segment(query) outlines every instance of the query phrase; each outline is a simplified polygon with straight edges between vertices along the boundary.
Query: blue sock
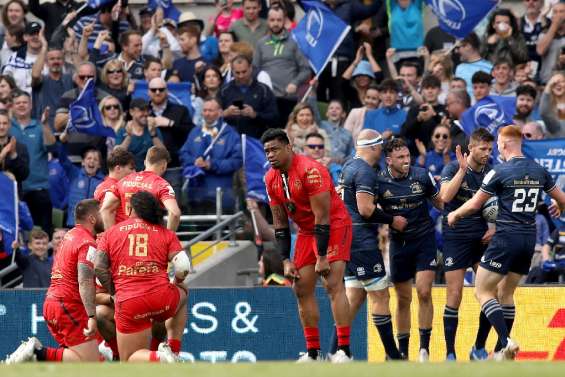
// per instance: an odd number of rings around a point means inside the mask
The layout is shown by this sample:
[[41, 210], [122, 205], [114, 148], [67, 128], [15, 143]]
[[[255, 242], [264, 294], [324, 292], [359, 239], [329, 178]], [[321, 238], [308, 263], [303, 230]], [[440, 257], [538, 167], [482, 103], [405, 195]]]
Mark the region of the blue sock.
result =
[[424, 349], [429, 352], [429, 346], [432, 328], [425, 329], [421, 328], [419, 329], [420, 341], [420, 349]]
[[402, 334], [397, 334], [398, 346], [399, 351], [406, 357], [408, 357], [409, 343], [410, 333], [406, 333]]
[[337, 352], [337, 348], [338, 344], [337, 339], [337, 331], [335, 325], [334, 325], [332, 329], [333, 329], [330, 341], [329, 353], [333, 355], [334, 354]]
[[445, 339], [446, 345], [446, 354], [451, 354], [449, 353], [455, 354], [455, 341], [458, 324], [458, 309], [445, 306], [444, 311], [443, 319]]
[[401, 358], [401, 356], [394, 339], [392, 323], [391, 319], [391, 315], [383, 315], [373, 314], [372, 316], [374, 324], [378, 331], [385, 350], [387, 356], [391, 359], [396, 360]]
[[492, 326], [489, 320], [483, 312], [480, 312], [479, 323], [475, 344], [475, 349], [481, 349], [485, 348], [485, 345], [490, 331]]
[[502, 348], [506, 347], [508, 335], [508, 330], [505, 321], [503, 312], [501, 307], [497, 300], [493, 298], [482, 305], [481, 309], [485, 314], [489, 320], [491, 324], [495, 329], [499, 337], [501, 344]]
[[[515, 306], [513, 305], [501, 305], [504, 317], [505, 322], [508, 330], [508, 334], [510, 334], [512, 329], [515, 317]], [[495, 351], [496, 352], [500, 351], [503, 347], [502, 347], [500, 339], [499, 339], [496, 344]]]

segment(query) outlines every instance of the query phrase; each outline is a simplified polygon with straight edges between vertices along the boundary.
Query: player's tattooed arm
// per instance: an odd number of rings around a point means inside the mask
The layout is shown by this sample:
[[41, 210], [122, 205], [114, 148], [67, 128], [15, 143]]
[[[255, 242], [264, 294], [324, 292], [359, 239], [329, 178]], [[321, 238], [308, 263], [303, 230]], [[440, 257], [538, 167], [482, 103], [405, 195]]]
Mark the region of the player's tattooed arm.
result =
[[271, 210], [273, 218], [273, 223], [274, 229], [278, 229], [289, 228], [288, 217], [285, 211], [282, 206], [278, 205], [273, 205], [275, 206], [271, 206]]
[[115, 293], [115, 288], [112, 280], [111, 273], [109, 269], [110, 266], [108, 256], [104, 251], [98, 251], [95, 262], [95, 273], [101, 285], [113, 296]]
[[95, 316], [96, 312], [95, 298], [96, 294], [94, 272], [94, 268], [86, 264], [82, 263], [78, 263], [78, 280], [79, 290], [80, 296], [88, 316], [91, 317]]

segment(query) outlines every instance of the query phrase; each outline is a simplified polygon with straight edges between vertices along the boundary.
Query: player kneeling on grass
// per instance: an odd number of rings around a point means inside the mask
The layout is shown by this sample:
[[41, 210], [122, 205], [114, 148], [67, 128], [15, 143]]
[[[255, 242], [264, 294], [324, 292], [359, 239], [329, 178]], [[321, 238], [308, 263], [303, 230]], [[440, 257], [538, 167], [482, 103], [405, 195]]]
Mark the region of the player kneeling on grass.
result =
[[[523, 275], [528, 273], [536, 241], [536, 223], [535, 219], [538, 200], [544, 190], [554, 201], [549, 209], [552, 216], [559, 216], [560, 212], [565, 209], [565, 195], [561, 189], [556, 186], [550, 174], [534, 161], [523, 156], [521, 149], [522, 137], [520, 129], [515, 126], [507, 126], [500, 129], [497, 142], [498, 151], [505, 162], [496, 166], [484, 177], [480, 190], [460, 207], [448, 215], [448, 224], [451, 228], [459, 221], [480, 210], [485, 202], [492, 196], [497, 196], [499, 209], [496, 221], [496, 231], [481, 260], [476, 276], [475, 293], [483, 312], [497, 332], [502, 349], [493, 355], [495, 360], [514, 359], [519, 349], [518, 344], [509, 337], [510, 330], [505, 320], [502, 305], [514, 305], [513, 294]], [[502, 287], [497, 286], [504, 278], [505, 282]]]
[[[100, 282], [111, 294], [115, 294], [115, 317], [119, 355], [121, 361], [149, 361], [174, 362], [181, 347], [181, 341], [187, 318], [187, 299], [188, 291], [183, 282], [190, 269], [190, 262], [175, 233], [165, 228], [163, 224], [164, 210], [156, 198], [148, 192], [142, 191], [136, 193], [131, 197], [129, 219], [113, 226], [105, 232], [99, 242], [95, 265], [96, 275]], [[150, 351], [149, 344], [152, 322], [164, 322], [167, 330], [168, 343], [161, 343], [156, 351]], [[167, 267], [169, 260], [174, 265], [175, 279], [174, 285], [168, 280]]]
[[95, 235], [103, 230], [103, 224], [99, 212], [99, 204], [97, 200], [90, 199], [79, 201], [75, 209], [76, 226], [65, 234], [59, 250], [56, 254], [52, 270], [51, 281], [43, 307], [43, 315], [49, 330], [59, 345], [59, 348], [43, 347], [38, 338], [32, 337], [7, 358], [6, 363], [10, 364], [28, 361], [87, 361], [94, 362], [99, 361], [100, 356], [95, 336], [97, 329], [95, 314], [94, 296], [95, 292], [94, 263], [96, 255]]

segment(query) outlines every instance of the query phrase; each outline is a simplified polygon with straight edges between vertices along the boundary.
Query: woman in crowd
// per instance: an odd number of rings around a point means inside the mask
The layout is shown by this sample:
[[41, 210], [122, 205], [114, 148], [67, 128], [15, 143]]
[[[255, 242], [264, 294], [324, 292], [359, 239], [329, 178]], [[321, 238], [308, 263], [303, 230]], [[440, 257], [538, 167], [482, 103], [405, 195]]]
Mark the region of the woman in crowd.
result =
[[364, 106], [352, 109], [346, 119], [343, 128], [351, 132], [354, 141], [356, 140], [357, 136], [362, 129], [364, 124], [364, 120], [366, 112], [373, 110], [379, 107], [380, 101], [380, 94], [379, 89], [376, 85], [372, 85], [367, 88], [363, 101]]
[[418, 166], [427, 168], [437, 181], [439, 181], [444, 166], [448, 163], [456, 158], [455, 153], [451, 151], [451, 141], [450, 130], [448, 126], [441, 124], [436, 126], [432, 134], [432, 141], [433, 149], [428, 151], [424, 143], [417, 139], [415, 141], [419, 154], [417, 161]]
[[562, 72], [555, 72], [546, 85], [541, 97], [540, 104], [540, 113], [550, 137], [556, 138], [559, 137], [565, 137], [565, 74]]
[[215, 4], [217, 9], [217, 13], [215, 17], [211, 17], [208, 24], [206, 31], [206, 35], [215, 35], [217, 38], [220, 34], [220, 33], [228, 31], [233, 23], [239, 19], [243, 17], [243, 10], [240, 8], [233, 8], [233, 0], [215, 0]]
[[218, 58], [214, 64], [219, 67], [223, 76], [230, 69], [229, 65], [231, 60], [232, 55], [231, 48], [234, 43], [237, 42], [237, 37], [231, 32], [228, 31], [220, 33], [218, 40], [218, 44], [219, 54]]
[[481, 54], [484, 58], [493, 62], [497, 60], [505, 58], [513, 62], [514, 66], [529, 61], [526, 44], [518, 26], [517, 20], [513, 13], [508, 9], [501, 8], [494, 11], [491, 15], [485, 36], [481, 48]]
[[12, 93], [17, 87], [16, 83], [11, 75], [0, 75], [0, 99], [6, 99], [11, 97]]
[[222, 75], [220, 69], [215, 66], [207, 66], [201, 73], [199, 76], [200, 88], [193, 97], [192, 105], [194, 109], [194, 113], [192, 119], [194, 124], [198, 126], [202, 124], [202, 113], [203, 101], [207, 98], [212, 97], [216, 97], [220, 88], [221, 88], [223, 81]]
[[436, 51], [430, 55], [429, 73], [437, 77], [441, 82], [441, 91], [438, 100], [440, 104], [444, 104], [450, 87], [450, 83], [453, 77], [453, 62], [450, 55], [446, 55], [443, 51]]
[[314, 120], [315, 119], [314, 112], [310, 104], [304, 103], [299, 103], [289, 116], [289, 119], [285, 130], [293, 146], [293, 150], [297, 153], [303, 154], [304, 150], [306, 136], [311, 133], [317, 132], [323, 136], [325, 141], [325, 150], [327, 154], [331, 149], [329, 138], [326, 132], [318, 127]]
[[358, 107], [362, 106], [366, 91], [374, 81], [378, 82], [382, 81], [383, 75], [380, 67], [374, 58], [372, 52], [372, 48], [370, 44], [365, 42], [363, 45], [358, 48], [355, 59], [349, 67], [343, 73], [342, 78], [350, 82], [353, 89], [349, 96], [350, 108]]
[[1, 17], [2, 23], [5, 29], [15, 25], [25, 27], [27, 21], [25, 17], [28, 11], [26, 4], [21, 0], [11, 0], [6, 3], [2, 9]]
[[[125, 121], [124, 114], [122, 106], [120, 102], [116, 97], [112, 96], [106, 96], [100, 101], [99, 108], [101, 112], [105, 126], [113, 129], [116, 134], [118, 134], [120, 130], [125, 127]], [[112, 151], [115, 145], [115, 138], [107, 138], [108, 154]]]
[[122, 63], [118, 59], [113, 59], [106, 63], [101, 73], [101, 81], [100, 88], [118, 99], [123, 105], [126, 112], [128, 108], [130, 99], [128, 92], [128, 75]]

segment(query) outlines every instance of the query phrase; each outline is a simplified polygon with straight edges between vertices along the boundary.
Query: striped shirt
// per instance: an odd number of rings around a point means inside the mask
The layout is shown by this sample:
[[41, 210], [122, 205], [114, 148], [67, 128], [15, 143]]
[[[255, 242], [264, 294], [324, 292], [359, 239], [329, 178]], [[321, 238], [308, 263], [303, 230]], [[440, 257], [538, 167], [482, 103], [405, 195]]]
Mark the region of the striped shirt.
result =
[[[99, 20], [98, 14], [94, 14], [81, 17], [76, 23], [73, 27], [74, 30], [79, 37], [81, 36], [83, 31], [84, 27], [91, 24], [95, 21], [94, 27], [94, 31], [90, 36], [88, 40], [88, 45], [91, 46], [93, 45], [97, 38], [99, 33], [104, 30], [108, 30]], [[121, 19], [119, 27], [119, 32], [122, 33], [131, 28], [128, 22]]]

